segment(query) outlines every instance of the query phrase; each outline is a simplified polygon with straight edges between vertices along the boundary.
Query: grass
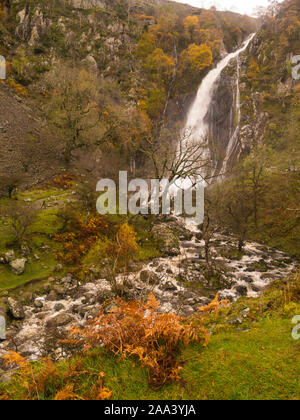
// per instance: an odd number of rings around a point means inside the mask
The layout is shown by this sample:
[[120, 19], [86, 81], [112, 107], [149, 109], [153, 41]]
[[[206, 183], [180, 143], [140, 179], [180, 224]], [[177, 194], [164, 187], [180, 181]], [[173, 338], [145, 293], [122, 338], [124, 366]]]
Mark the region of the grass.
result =
[[[61, 220], [57, 217], [58, 209], [49, 209], [38, 212], [34, 221], [28, 230], [27, 237], [25, 242], [29, 243], [33, 254], [37, 254], [40, 260], [36, 260], [32, 255], [26, 265], [25, 274], [18, 276], [14, 275], [7, 265], [0, 265], [0, 291], [14, 289], [20, 286], [48, 278], [53, 273], [53, 268], [57, 263], [55, 260], [55, 256], [58, 246], [57, 242], [52, 240], [53, 235], [61, 228], [62, 224]], [[53, 189], [43, 190], [30, 190], [18, 194], [18, 200], [30, 199], [34, 202], [41, 199], [45, 199], [54, 196], [58, 196], [65, 194], [65, 190]], [[0, 254], [4, 254], [9, 249], [15, 249], [17, 258], [21, 256], [20, 251], [12, 245], [13, 241], [13, 235], [8, 226], [3, 224], [0, 220]], [[5, 199], [0, 199], [0, 205], [3, 205], [9, 200]], [[42, 249], [45, 245], [50, 248], [49, 252]]]
[[67, 191], [65, 190], [60, 189], [56, 188], [46, 188], [44, 189], [33, 189], [24, 191], [17, 194], [17, 198], [20, 200], [30, 200], [34, 202], [38, 200], [48, 199], [51, 197], [59, 197], [67, 194]]
[[[300, 342], [293, 339], [291, 334], [293, 326], [291, 321], [293, 316], [300, 313], [299, 292], [299, 278], [278, 282], [268, 291], [258, 299], [250, 299], [244, 298], [224, 309], [218, 314], [212, 314], [206, 320], [207, 328], [214, 329], [209, 345], [205, 348], [200, 345], [191, 345], [183, 349], [179, 358], [182, 362], [181, 381], [166, 385], [158, 392], [148, 387], [148, 372], [133, 359], [121, 360], [114, 357], [104, 349], [95, 349], [84, 355], [79, 354], [75, 358], [58, 363], [61, 380], [76, 362], [80, 361], [83, 373], [72, 380], [77, 394], [82, 398], [97, 381], [97, 377], [87, 373], [105, 372], [104, 386], [113, 391], [112, 400], [244, 400], [300, 400]], [[248, 317], [244, 318], [241, 325], [236, 326], [229, 322], [238, 317], [245, 308], [249, 308]], [[53, 399], [58, 390], [50, 383], [42, 399]], [[18, 376], [11, 383], [0, 386], [0, 388], [8, 390], [15, 386]], [[13, 398], [18, 398], [18, 394], [11, 394]]]
[[26, 284], [30, 282], [37, 282], [38, 280], [42, 280], [48, 277], [52, 274], [55, 264], [55, 260], [50, 254], [46, 254], [41, 257], [39, 261], [32, 261], [26, 264], [26, 269], [24, 274], [19, 276], [13, 274], [7, 265], [0, 266], [0, 292], [5, 290], [14, 289], [22, 285]]

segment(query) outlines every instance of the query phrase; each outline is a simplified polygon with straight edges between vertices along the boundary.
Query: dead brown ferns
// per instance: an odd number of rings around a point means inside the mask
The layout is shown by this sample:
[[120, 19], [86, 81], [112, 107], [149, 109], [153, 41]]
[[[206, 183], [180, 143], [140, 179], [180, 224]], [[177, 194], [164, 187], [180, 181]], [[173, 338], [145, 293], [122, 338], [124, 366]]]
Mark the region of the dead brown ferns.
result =
[[72, 336], [81, 336], [85, 342], [85, 352], [101, 344], [115, 355], [124, 358], [131, 356], [137, 357], [141, 365], [149, 369], [149, 384], [156, 389], [161, 388], [166, 382], [179, 379], [180, 367], [177, 359], [180, 342], [186, 346], [192, 342], [202, 342], [205, 347], [209, 340], [209, 334], [201, 325], [201, 320], [199, 316], [188, 320], [179, 317], [172, 313], [158, 314], [159, 304], [152, 293], [150, 294], [146, 303], [136, 302], [125, 302], [121, 299], [117, 299], [113, 308], [108, 314], [101, 310], [99, 317], [89, 322], [83, 330], [77, 329], [72, 329]]
[[[31, 363], [13, 351], [2, 357], [6, 366], [13, 366], [17, 368], [16, 372], [11, 381], [10, 386], [4, 389], [0, 389], [0, 400], [11, 400], [15, 399], [20, 400], [105, 400], [110, 399], [113, 392], [104, 386], [104, 372], [94, 372], [83, 367], [80, 360], [71, 361], [67, 369], [60, 369], [60, 366], [48, 359], [44, 359], [39, 363]], [[88, 391], [81, 395], [80, 385], [78, 380], [83, 376], [92, 378], [93, 382]]]

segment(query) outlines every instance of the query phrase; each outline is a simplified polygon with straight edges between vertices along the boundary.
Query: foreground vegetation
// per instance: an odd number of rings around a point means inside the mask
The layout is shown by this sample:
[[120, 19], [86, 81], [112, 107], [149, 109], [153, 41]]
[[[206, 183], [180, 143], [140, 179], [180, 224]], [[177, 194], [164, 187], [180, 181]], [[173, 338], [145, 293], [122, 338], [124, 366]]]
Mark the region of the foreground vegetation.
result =
[[47, 362], [30, 364], [24, 368], [16, 356], [11, 357], [11, 361], [16, 361], [22, 366], [10, 383], [0, 385], [0, 394], [2, 399], [72, 399], [98, 398], [103, 399], [192, 399], [269, 400], [299, 400], [300, 354], [299, 341], [292, 339], [292, 318], [300, 312], [300, 276], [277, 282], [258, 299], [242, 299], [232, 305], [223, 307], [218, 312], [214, 311], [202, 319], [206, 330], [214, 331], [206, 348], [202, 344], [181, 345], [178, 355], [179, 364], [182, 368], [179, 377], [173, 382], [165, 385], [158, 391], [149, 386], [149, 370], [145, 367], [141, 367], [138, 359], [131, 356], [119, 359], [106, 349], [93, 349], [84, 354], [79, 354], [73, 359], [64, 361], [56, 365]]

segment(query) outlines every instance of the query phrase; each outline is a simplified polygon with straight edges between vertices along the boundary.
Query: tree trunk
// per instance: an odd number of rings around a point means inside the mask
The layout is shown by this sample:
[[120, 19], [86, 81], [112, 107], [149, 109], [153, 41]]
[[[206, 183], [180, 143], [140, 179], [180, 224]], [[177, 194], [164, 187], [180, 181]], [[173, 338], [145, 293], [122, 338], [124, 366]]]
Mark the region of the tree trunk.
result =
[[240, 237], [238, 244], [238, 250], [239, 252], [243, 252], [244, 244], [243, 238], [242, 240]]

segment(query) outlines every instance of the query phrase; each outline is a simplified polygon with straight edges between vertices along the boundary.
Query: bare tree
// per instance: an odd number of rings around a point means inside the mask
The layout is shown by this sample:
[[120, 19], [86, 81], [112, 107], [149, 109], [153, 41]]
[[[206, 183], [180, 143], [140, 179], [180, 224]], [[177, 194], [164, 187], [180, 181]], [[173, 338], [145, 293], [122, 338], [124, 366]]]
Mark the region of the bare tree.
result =
[[171, 184], [175, 184], [178, 180], [188, 178], [197, 182], [206, 178], [210, 164], [210, 160], [207, 156], [207, 144], [200, 140], [194, 140], [192, 134], [188, 129], [184, 134], [178, 130], [173, 133], [171, 133], [163, 127], [158, 138], [151, 137], [146, 139], [146, 145], [142, 150], [144, 154], [148, 157], [153, 167], [154, 177], [159, 180], [167, 179]]
[[224, 224], [228, 226], [238, 237], [238, 251], [242, 252], [244, 247], [245, 241], [250, 225], [250, 220], [253, 214], [253, 207], [251, 199], [251, 194], [245, 174], [240, 173], [226, 185], [223, 185], [222, 192], [222, 201], [221, 201], [223, 217]]
[[29, 229], [33, 222], [35, 218], [36, 214], [36, 210], [31, 206], [21, 201], [15, 200], [10, 200], [9, 203], [2, 207], [0, 214], [1, 218], [6, 219], [8, 223], [7, 225], [9, 230], [12, 234], [15, 242], [18, 246], [22, 245], [28, 234]]

